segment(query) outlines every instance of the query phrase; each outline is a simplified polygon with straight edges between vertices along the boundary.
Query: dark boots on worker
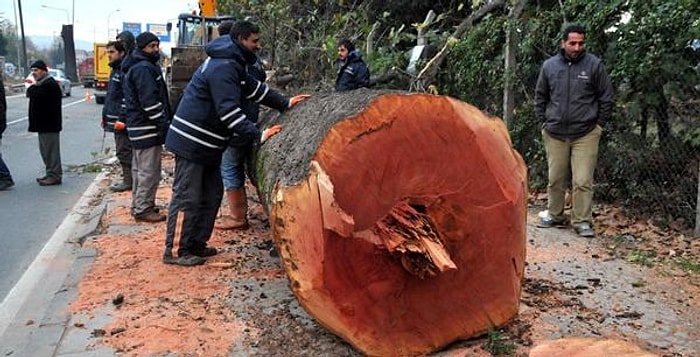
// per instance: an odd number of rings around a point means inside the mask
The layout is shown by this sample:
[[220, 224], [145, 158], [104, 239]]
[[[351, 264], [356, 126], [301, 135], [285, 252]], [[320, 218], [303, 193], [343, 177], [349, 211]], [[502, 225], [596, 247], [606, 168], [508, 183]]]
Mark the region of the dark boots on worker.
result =
[[110, 190], [113, 192], [121, 192], [128, 191], [132, 190], [133, 183], [131, 169], [131, 165], [125, 164], [121, 164], [122, 170], [122, 178], [123, 176], [122, 182], [116, 183], [110, 186]]

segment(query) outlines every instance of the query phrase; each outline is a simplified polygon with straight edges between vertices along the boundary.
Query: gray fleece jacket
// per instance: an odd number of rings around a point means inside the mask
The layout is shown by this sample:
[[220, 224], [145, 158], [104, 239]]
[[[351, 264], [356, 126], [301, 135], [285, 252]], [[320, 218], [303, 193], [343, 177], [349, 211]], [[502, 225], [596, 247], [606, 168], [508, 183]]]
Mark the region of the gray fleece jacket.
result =
[[594, 129], [596, 124], [604, 128], [611, 115], [614, 102], [612, 85], [601, 60], [595, 56], [584, 52], [574, 60], [566, 58], [562, 52], [544, 61], [536, 86], [535, 101], [535, 115], [543, 124], [543, 128], [552, 136], [561, 140], [581, 138]]

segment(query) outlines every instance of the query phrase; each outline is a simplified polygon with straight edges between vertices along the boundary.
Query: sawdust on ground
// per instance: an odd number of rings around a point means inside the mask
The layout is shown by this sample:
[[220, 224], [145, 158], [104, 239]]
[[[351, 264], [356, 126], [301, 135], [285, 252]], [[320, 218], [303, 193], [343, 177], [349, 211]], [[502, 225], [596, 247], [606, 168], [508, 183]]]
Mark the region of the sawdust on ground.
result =
[[[249, 197], [251, 227], [244, 231], [224, 231], [215, 229], [209, 244], [219, 250], [220, 254], [210, 258], [204, 266], [184, 267], [163, 264], [161, 260], [165, 233], [165, 222], [155, 224], [135, 223], [129, 215], [130, 192], [110, 195], [108, 209], [102, 220], [102, 233], [87, 240], [83, 245], [94, 248], [100, 253], [79, 286], [79, 296], [71, 305], [71, 312], [83, 314], [108, 310], [111, 318], [110, 323], [92, 332], [96, 343], [110, 346], [119, 353], [131, 356], [162, 355], [166, 353], [183, 356], [361, 356], [352, 347], [316, 324], [297, 303], [290, 291], [279, 259], [270, 254], [271, 240], [266, 217], [260, 204]], [[561, 333], [561, 327], [541, 317], [547, 309], [561, 311], [566, 308], [594, 325], [602, 313], [571, 303], [564, 288], [546, 280], [533, 278], [525, 281], [521, 315], [497, 333], [477, 339], [456, 343], [433, 356], [480, 356], [503, 355], [526, 356], [533, 345]], [[548, 261], [553, 251], [545, 249], [537, 250], [528, 245], [528, 261]], [[157, 204], [166, 207], [171, 192], [167, 181], [158, 189]], [[602, 328], [600, 337], [628, 339], [624, 334]], [[667, 356], [684, 356], [673, 352]]]

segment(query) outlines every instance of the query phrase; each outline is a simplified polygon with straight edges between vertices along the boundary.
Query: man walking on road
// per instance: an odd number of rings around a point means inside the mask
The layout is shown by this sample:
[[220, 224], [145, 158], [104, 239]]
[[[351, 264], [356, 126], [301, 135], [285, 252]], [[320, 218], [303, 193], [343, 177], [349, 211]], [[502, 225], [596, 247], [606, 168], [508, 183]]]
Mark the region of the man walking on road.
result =
[[166, 216], [157, 212], [155, 205], [155, 198], [161, 175], [161, 154], [167, 128], [171, 115], [166, 84], [162, 75], [162, 71], [158, 65], [159, 55], [159, 39], [153, 34], [149, 32], [143, 32], [136, 39], [137, 47], [129, 57], [130, 61], [124, 61], [122, 65], [126, 75], [122, 78], [126, 109], [126, 125], [129, 138], [133, 148], [132, 171], [133, 186], [132, 199], [132, 215], [136, 221], [153, 222], [166, 221]]
[[120, 192], [127, 191], [132, 189], [132, 148], [125, 126], [126, 119], [122, 117], [123, 92], [121, 80], [122, 76], [121, 68], [121, 64], [125, 51], [123, 43], [119, 41], [110, 41], [106, 47], [111, 69], [108, 86], [102, 113], [102, 126], [105, 131], [114, 133], [116, 149], [116, 155], [121, 165], [122, 171], [122, 182], [112, 184], [109, 189], [114, 192]]
[[582, 26], [570, 25], [564, 30], [560, 53], [544, 62], [537, 83], [535, 97], [535, 112], [537, 117], [543, 124], [542, 134], [548, 162], [548, 210], [540, 213], [539, 227], [546, 228], [557, 226], [565, 226], [567, 220], [564, 214], [565, 191], [568, 185], [567, 180], [570, 170], [572, 177], [572, 202], [571, 225], [581, 237], [591, 237], [595, 235], [592, 224], [593, 178], [598, 155], [599, 140], [611, 115], [613, 107], [613, 89], [601, 60], [594, 55], [586, 53], [584, 49], [586, 32]]
[[62, 91], [58, 83], [48, 73], [48, 69], [43, 60], [37, 60], [31, 66], [31, 72], [36, 82], [28, 88], [26, 93], [29, 98], [28, 132], [38, 132], [40, 154], [45, 165], [45, 176], [37, 179], [38, 185], [45, 186], [58, 185], [62, 183], [62, 170], [60, 148], [60, 133], [62, 129]]
[[14, 184], [11, 174], [2, 157], [2, 135], [6, 129], [7, 123], [6, 113], [7, 109], [6, 99], [3, 80], [2, 79], [2, 75], [0, 75], [0, 191], [5, 190], [15, 185]]

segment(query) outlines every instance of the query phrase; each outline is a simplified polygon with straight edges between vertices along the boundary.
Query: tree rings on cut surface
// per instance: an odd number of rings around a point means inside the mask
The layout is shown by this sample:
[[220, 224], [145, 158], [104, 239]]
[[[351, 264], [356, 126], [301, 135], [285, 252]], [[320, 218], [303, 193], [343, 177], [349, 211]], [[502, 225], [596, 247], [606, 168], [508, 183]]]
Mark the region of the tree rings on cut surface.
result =
[[470, 105], [445, 96], [360, 90], [312, 97], [278, 119], [284, 128], [257, 151], [254, 174], [260, 195], [268, 210], [273, 236], [295, 295], [303, 307], [320, 323], [367, 355], [398, 356], [426, 354], [459, 339], [469, 338], [506, 323], [517, 314], [525, 259], [527, 178], [524, 162], [513, 148], [502, 120], [490, 117]]

